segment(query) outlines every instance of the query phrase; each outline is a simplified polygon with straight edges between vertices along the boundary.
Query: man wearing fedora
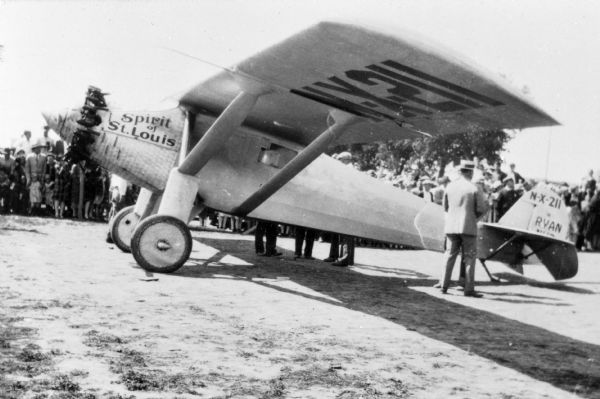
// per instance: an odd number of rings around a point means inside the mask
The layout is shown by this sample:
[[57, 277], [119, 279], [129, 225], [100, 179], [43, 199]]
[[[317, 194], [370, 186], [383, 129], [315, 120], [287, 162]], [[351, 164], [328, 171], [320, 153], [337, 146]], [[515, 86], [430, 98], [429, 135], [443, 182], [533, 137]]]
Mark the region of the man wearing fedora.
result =
[[39, 215], [41, 211], [42, 196], [46, 167], [46, 156], [40, 152], [45, 145], [40, 139], [32, 145], [32, 153], [27, 156], [25, 163], [25, 172], [27, 180], [27, 187], [29, 190], [29, 194], [31, 206], [31, 213]]
[[471, 182], [475, 167], [474, 163], [470, 161], [462, 161], [460, 165], [460, 177], [449, 184], [445, 190], [443, 205], [446, 213], [445, 218], [446, 249], [445, 256], [445, 271], [441, 287], [442, 293], [446, 293], [448, 288], [457, 256], [461, 251], [463, 260], [466, 266], [466, 272], [464, 296], [480, 297], [482, 295], [474, 291], [474, 277], [476, 254], [477, 220], [487, 212], [487, 204], [481, 190]]
[[509, 175], [503, 181], [504, 185], [504, 189], [501, 190], [498, 196], [497, 203], [497, 216], [498, 220], [518, 201], [521, 195], [519, 193], [515, 188], [515, 182], [514, 177]]

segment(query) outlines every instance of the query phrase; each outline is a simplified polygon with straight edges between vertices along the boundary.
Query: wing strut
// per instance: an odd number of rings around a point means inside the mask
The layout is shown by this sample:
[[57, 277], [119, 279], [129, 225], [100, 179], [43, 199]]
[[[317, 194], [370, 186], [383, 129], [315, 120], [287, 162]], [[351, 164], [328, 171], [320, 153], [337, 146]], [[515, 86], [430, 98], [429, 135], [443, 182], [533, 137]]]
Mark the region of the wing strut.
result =
[[184, 128], [182, 134], [182, 139], [179, 157], [178, 161], [178, 165], [181, 166], [186, 158], [189, 150], [189, 141], [190, 131], [193, 131], [195, 120], [195, 114], [188, 110], [185, 110], [185, 117]]
[[234, 214], [241, 215], [246, 215], [251, 212], [259, 206], [288, 182], [326, 150], [331, 143], [342, 134], [347, 127], [357, 121], [359, 117], [337, 110], [332, 110], [328, 117], [328, 121], [330, 126], [288, 163], [275, 175], [260, 188], [233, 211]]
[[208, 161], [222, 148], [225, 143], [243, 122], [251, 111], [258, 99], [265, 92], [245, 91], [241, 91], [236, 97], [227, 107], [198, 142], [179, 166], [178, 171], [183, 174], [188, 175], [196, 175]]

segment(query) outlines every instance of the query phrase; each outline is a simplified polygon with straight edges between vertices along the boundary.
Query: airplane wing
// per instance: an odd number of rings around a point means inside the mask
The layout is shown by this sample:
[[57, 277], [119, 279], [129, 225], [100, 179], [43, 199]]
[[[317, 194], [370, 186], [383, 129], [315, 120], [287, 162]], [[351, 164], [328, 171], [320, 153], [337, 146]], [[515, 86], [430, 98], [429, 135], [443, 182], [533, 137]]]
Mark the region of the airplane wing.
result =
[[327, 116], [331, 109], [339, 109], [362, 117], [361, 122], [349, 128], [336, 144], [359, 143], [433, 135], [500, 129], [520, 129], [529, 127], [557, 125], [557, 121], [532, 104], [521, 95], [484, 72], [464, 62], [449, 51], [427, 45], [406, 35], [332, 22], [323, 22], [297, 34], [270, 48], [197, 85], [181, 97], [180, 103], [202, 113], [219, 115], [240, 91], [240, 80], [252, 81], [273, 91], [262, 96], [246, 120], [244, 125], [302, 145], [307, 145], [327, 128]]

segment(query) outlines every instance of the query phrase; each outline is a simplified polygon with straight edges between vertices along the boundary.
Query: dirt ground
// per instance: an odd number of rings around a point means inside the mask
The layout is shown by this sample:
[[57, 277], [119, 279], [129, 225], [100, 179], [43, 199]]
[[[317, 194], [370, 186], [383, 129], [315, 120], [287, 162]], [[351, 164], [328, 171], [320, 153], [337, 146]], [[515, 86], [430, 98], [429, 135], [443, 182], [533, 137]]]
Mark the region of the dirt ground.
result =
[[[185, 267], [170, 275], [148, 274], [138, 267], [131, 256], [104, 242], [106, 224], [0, 216], [0, 398], [122, 399], [143, 398], [506, 398], [600, 398], [600, 254], [581, 253], [579, 276], [564, 283], [554, 283], [543, 267], [528, 266], [525, 279], [501, 264], [489, 263], [491, 272], [504, 279], [500, 285], [491, 284], [481, 268], [477, 269], [478, 289], [485, 294], [483, 298], [466, 298], [455, 287], [445, 296], [432, 287], [441, 271], [441, 253], [357, 248], [357, 265], [344, 270], [319, 261], [293, 260], [293, 240], [285, 238], [277, 241], [284, 257], [270, 258], [254, 256], [252, 237], [195, 230], [193, 255]], [[326, 258], [328, 243], [316, 243], [315, 257]]]

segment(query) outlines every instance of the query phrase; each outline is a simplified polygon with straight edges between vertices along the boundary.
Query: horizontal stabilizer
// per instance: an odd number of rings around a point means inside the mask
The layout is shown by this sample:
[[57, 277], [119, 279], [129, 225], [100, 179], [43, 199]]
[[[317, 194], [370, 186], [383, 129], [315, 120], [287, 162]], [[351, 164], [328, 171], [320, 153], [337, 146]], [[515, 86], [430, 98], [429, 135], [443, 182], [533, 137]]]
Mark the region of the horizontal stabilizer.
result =
[[[528, 239], [527, 244], [534, 250], [536, 255], [541, 261], [556, 280], [568, 279], [573, 277], [577, 274], [578, 268], [578, 262], [577, 251], [574, 245], [571, 245], [567, 243], [560, 243], [554, 242], [549, 245], [542, 241], [534, 241]], [[537, 252], [536, 248], [540, 248]]]
[[479, 223], [477, 247], [477, 259], [500, 261], [507, 264], [517, 271], [520, 267], [528, 257], [535, 255], [548, 270], [555, 280], [560, 280], [574, 277], [578, 270], [578, 261], [576, 248], [572, 243], [552, 238], [525, 230], [515, 229], [497, 224]]

